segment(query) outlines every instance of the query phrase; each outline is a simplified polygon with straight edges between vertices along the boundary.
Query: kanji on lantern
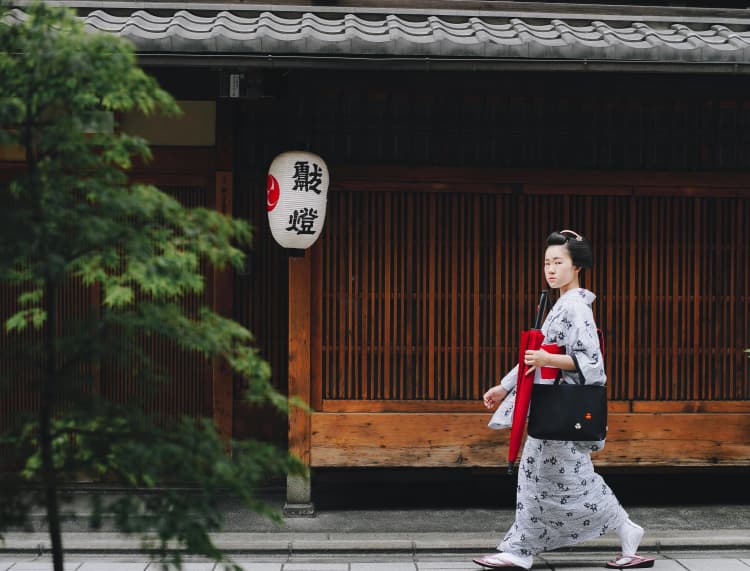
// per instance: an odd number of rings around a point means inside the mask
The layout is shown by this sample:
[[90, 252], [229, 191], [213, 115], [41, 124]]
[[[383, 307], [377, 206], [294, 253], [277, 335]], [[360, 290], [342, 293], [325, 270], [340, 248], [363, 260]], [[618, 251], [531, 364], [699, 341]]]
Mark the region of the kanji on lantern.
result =
[[312, 229], [315, 221], [318, 217], [317, 210], [310, 208], [304, 208], [294, 211], [289, 218], [289, 227], [286, 228], [287, 231], [295, 231], [298, 235], [307, 234], [312, 235], [315, 233]]
[[321, 191], [319, 187], [322, 183], [322, 178], [323, 172], [320, 166], [316, 163], [312, 163], [312, 170], [309, 161], [297, 161], [294, 166], [295, 172], [293, 177], [294, 185], [292, 191], [307, 191], [311, 190], [319, 195]]

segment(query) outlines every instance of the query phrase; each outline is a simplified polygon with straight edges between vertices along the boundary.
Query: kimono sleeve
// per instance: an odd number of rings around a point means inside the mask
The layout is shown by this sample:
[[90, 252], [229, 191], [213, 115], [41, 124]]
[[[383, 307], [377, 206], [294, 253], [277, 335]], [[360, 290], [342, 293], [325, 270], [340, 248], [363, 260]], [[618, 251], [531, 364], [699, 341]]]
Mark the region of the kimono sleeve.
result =
[[488, 423], [489, 428], [495, 429], [510, 428], [512, 424], [512, 420], [515, 403], [516, 393], [515, 387], [516, 387], [518, 364], [512, 370], [503, 377], [499, 384], [509, 393], [498, 407]]
[[518, 369], [518, 364], [501, 380], [500, 385], [509, 392], [492, 416], [488, 424], [490, 428], [494, 429], [511, 428], [516, 396], [516, 385]]
[[569, 353], [573, 360], [581, 384], [606, 384], [606, 378], [597, 329], [591, 309], [588, 305], [576, 304], [575, 310], [571, 311], [568, 317], [573, 324], [570, 330], [570, 335], [567, 341]]
[[499, 384], [506, 390], [510, 392], [516, 385], [517, 381], [518, 369], [518, 364], [513, 369], [504, 376], [501, 380]]

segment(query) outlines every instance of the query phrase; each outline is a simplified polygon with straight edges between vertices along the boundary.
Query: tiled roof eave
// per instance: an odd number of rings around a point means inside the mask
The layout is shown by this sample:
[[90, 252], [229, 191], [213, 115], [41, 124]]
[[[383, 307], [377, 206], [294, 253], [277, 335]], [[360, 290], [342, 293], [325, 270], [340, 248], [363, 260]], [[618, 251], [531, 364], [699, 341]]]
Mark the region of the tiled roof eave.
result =
[[[655, 69], [696, 69], [734, 73], [750, 64], [750, 15], [742, 26], [721, 20], [691, 26], [683, 22], [657, 23], [634, 19], [624, 22], [553, 18], [545, 20], [530, 12], [527, 17], [487, 18], [472, 16], [445, 18], [430, 14], [419, 17], [407, 17], [401, 14], [320, 13], [308, 6], [305, 12], [295, 13], [282, 10], [194, 12], [184, 9], [154, 13], [147, 10], [117, 11], [97, 9], [81, 15], [88, 29], [117, 35], [132, 40], [143, 61], [195, 58], [203, 62], [211, 57], [234, 60], [287, 62], [299, 65], [323, 64], [345, 66], [372, 65], [372, 60], [419, 67], [424, 60], [432, 65], [513, 66], [517, 68], [545, 66], [561, 68], [565, 66], [609, 69], [651, 66]], [[20, 20], [26, 16], [21, 8], [14, 8], [8, 17]]]

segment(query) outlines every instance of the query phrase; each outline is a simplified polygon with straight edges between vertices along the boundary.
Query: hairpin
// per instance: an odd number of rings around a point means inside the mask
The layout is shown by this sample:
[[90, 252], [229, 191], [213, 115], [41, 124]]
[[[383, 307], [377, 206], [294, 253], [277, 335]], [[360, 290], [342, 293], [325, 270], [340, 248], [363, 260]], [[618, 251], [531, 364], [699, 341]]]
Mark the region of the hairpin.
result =
[[566, 233], [572, 235], [575, 239], [577, 241], [582, 241], [583, 237], [574, 231], [568, 229], [560, 231], [560, 235], [561, 234], [565, 235]]

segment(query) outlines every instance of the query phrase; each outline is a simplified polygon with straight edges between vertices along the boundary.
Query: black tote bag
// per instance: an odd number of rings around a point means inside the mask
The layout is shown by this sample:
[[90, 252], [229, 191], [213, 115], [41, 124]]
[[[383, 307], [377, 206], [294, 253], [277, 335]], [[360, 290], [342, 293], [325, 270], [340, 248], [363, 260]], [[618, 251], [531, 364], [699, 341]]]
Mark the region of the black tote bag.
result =
[[528, 434], [535, 438], [549, 440], [574, 441], [596, 441], [605, 439], [607, 430], [607, 398], [606, 385], [562, 384], [559, 380], [554, 384], [533, 384], [528, 424]]

